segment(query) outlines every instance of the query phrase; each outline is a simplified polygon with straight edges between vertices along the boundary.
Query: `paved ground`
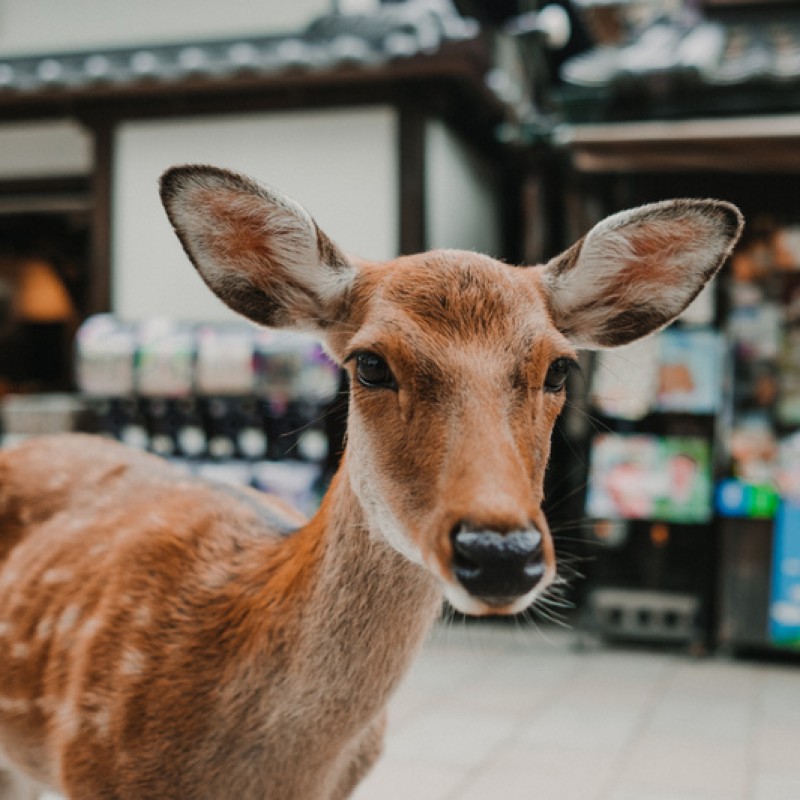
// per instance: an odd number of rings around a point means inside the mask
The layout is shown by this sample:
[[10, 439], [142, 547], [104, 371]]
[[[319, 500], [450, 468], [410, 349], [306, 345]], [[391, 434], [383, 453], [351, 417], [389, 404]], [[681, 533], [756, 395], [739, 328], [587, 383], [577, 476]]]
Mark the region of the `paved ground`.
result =
[[780, 665], [718, 659], [695, 660], [683, 654], [600, 647], [578, 652], [575, 634], [561, 630], [542, 632], [533, 627], [454, 623], [437, 627], [392, 705], [386, 754], [355, 794], [354, 800], [800, 800], [800, 664]]
[[532, 627], [458, 625], [438, 627], [392, 705], [386, 754], [354, 796], [361, 800], [800, 800], [800, 665], [778, 665], [716, 659], [694, 660], [685, 655], [599, 647], [577, 653], [572, 632], [538, 632]]

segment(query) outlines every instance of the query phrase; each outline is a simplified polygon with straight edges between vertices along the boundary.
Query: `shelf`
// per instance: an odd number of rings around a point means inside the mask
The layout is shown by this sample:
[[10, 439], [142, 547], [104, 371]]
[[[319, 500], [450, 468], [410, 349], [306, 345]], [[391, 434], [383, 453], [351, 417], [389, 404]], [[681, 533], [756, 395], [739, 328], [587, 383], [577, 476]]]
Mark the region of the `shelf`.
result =
[[570, 152], [573, 167], [582, 172], [690, 171], [777, 172], [800, 171], [800, 115], [788, 115], [670, 121], [563, 125], [556, 129], [554, 136], [556, 145]]

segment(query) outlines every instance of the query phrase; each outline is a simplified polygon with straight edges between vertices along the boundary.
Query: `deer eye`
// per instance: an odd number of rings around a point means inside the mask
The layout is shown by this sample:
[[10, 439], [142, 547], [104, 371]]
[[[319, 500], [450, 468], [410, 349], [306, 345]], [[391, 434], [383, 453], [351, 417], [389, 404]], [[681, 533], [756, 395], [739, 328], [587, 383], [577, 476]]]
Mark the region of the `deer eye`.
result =
[[575, 363], [571, 358], [562, 357], [553, 361], [548, 370], [544, 382], [544, 391], [552, 393], [558, 392], [563, 389], [571, 369]]
[[397, 389], [396, 381], [387, 363], [382, 357], [370, 352], [361, 352], [356, 355], [356, 375], [361, 385], [370, 388], [382, 388]]

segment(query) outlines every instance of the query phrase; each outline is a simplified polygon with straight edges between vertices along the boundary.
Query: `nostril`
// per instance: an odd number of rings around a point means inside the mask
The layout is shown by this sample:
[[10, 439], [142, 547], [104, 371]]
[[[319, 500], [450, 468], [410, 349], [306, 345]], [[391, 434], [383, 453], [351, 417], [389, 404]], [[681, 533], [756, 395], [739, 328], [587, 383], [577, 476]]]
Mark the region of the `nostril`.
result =
[[459, 530], [454, 533], [452, 537], [453, 549], [453, 557], [452, 561], [454, 569], [460, 573], [473, 572], [477, 573], [481, 570], [480, 559], [480, 543], [477, 538], [479, 534], [473, 531]]
[[528, 561], [540, 561], [543, 557], [543, 538], [540, 532], [536, 529], [529, 529], [521, 531], [516, 531], [509, 534], [505, 537], [504, 546], [513, 554]]

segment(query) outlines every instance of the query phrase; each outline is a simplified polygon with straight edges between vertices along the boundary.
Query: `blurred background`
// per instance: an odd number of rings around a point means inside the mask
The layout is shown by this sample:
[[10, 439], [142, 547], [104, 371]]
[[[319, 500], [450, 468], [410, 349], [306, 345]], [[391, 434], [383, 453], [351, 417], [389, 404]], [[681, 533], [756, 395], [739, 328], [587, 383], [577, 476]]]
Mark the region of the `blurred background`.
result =
[[256, 330], [236, 320], [197, 280], [168, 225], [157, 196], [157, 176], [172, 163], [202, 161], [244, 171], [300, 200], [342, 248], [376, 260], [442, 246], [480, 250], [514, 263], [540, 263], [568, 246], [606, 213], [675, 196], [716, 196], [739, 203], [749, 221], [744, 238], [725, 271], [673, 327], [633, 348], [586, 359], [555, 435], [547, 503], [562, 555], [564, 618], [586, 637], [687, 648], [690, 652], [792, 654], [800, 641], [800, 2], [719, 0], [406, 0], [295, 0], [291, 3], [199, 0], [0, 0], [0, 418], [4, 443], [47, 431], [77, 429], [99, 432], [174, 459], [189, 470], [278, 492], [312, 511], [339, 459], [345, 415], [342, 378], [313, 342]]

